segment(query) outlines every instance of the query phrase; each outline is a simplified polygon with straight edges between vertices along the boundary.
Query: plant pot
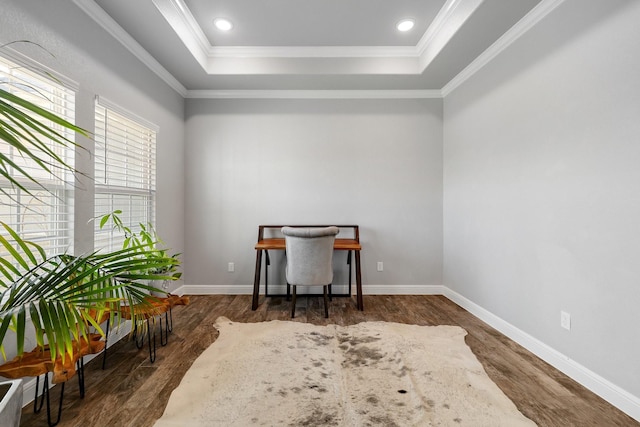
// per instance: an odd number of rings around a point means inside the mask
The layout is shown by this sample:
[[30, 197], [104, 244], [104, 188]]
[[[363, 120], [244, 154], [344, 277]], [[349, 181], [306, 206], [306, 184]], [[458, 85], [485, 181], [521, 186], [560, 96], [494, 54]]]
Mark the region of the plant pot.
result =
[[149, 293], [153, 296], [154, 296], [162, 298], [166, 298], [167, 296], [166, 285], [166, 281], [156, 280], [152, 281], [149, 282], [150, 286], [152, 286], [158, 289], [160, 291], [152, 291]]
[[17, 379], [0, 382], [0, 426], [7, 427], [18, 427], [20, 423], [23, 399], [23, 385], [21, 379]]

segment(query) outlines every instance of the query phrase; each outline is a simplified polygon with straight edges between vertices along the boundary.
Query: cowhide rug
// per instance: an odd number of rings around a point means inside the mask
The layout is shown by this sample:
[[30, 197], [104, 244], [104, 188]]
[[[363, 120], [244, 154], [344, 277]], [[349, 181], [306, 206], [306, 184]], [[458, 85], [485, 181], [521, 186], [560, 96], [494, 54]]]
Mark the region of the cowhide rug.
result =
[[251, 324], [235, 323], [221, 316], [214, 325], [220, 332], [220, 336], [194, 363], [171, 396], [163, 416], [156, 422], [155, 427], [182, 426], [492, 426], [534, 426], [487, 376], [481, 365], [464, 341], [465, 330], [452, 326], [421, 326], [382, 322], [368, 322], [346, 327], [334, 325], [322, 326], [286, 321], [275, 321]]

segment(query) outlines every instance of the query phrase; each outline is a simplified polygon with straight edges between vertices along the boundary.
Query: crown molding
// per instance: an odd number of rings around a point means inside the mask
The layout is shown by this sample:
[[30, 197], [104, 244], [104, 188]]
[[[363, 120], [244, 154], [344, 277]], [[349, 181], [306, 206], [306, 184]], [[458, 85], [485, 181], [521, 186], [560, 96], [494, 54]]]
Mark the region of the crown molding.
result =
[[208, 66], [210, 44], [204, 33], [186, 5], [182, 0], [152, 0], [152, 2], [194, 58], [204, 70], [207, 70]]
[[[154, 4], [205, 71], [209, 72], [207, 59], [224, 58], [370, 58], [418, 58], [426, 52], [430, 52], [431, 57], [427, 63], [437, 54], [432, 46], [434, 39], [438, 41], [438, 52], [459, 28], [447, 30], [448, 36], [443, 36], [443, 30], [452, 22], [463, 22], [484, 0], [448, 0], [416, 46], [212, 46], [194, 17], [183, 0], [152, 0]], [[456, 17], [461, 13], [466, 15], [462, 21]]]
[[208, 55], [213, 58], [231, 57], [254, 58], [393, 58], [406, 57], [417, 58], [419, 54], [415, 46], [211, 46], [208, 50]]
[[[100, 7], [92, 0], [73, 0], [73, 2], [126, 48], [152, 71], [184, 98], [235, 99], [346, 99], [441, 98], [446, 97], [549, 14], [566, 0], [543, 0], [468, 66], [452, 79], [440, 90], [188, 90], [162, 66]], [[307, 49], [316, 50], [315, 57], [417, 57], [423, 64], [425, 53], [437, 32], [437, 27], [442, 27], [445, 21], [450, 19], [455, 10], [464, 2], [467, 9], [480, 0], [448, 0], [432, 24], [416, 46], [398, 47], [318, 47], [314, 48], [276, 47], [214, 47], [209, 45], [201, 30], [190, 31], [193, 46], [198, 46], [200, 58], [216, 58], [229, 57], [235, 54], [245, 57], [308, 57]], [[172, 5], [174, 13], [182, 14], [182, 21], [193, 28], [195, 20], [182, 0], [153, 0], [154, 4]]]
[[442, 98], [441, 91], [437, 90], [189, 90], [185, 97], [193, 99], [425, 99]]
[[178, 93], [184, 97], [188, 90], [137, 42], [98, 5], [92, 0], [73, 0], [74, 3], [127, 49], [145, 65], [173, 89]]
[[416, 47], [419, 52], [420, 62], [420, 72], [423, 72], [462, 27], [467, 20], [480, 6], [484, 0], [447, 0], [447, 1], [421, 39]]
[[447, 0], [432, 22], [416, 45], [416, 48], [419, 54], [422, 55], [431, 41], [432, 41], [440, 30], [445, 24], [452, 12], [454, 10], [461, 0]]
[[[375, 57], [419, 57], [417, 46], [212, 46], [201, 28], [183, 0], [152, 0], [153, 3], [201, 65], [207, 71], [206, 58], [234, 57], [251, 58], [343, 58], [350, 57], [354, 58]], [[448, 0], [455, 2], [474, 1], [478, 0]]]
[[506, 49], [564, 2], [566, 0], [543, 0], [496, 41], [442, 88], [443, 98], [447, 96], [486, 65], [491, 62], [494, 58]]

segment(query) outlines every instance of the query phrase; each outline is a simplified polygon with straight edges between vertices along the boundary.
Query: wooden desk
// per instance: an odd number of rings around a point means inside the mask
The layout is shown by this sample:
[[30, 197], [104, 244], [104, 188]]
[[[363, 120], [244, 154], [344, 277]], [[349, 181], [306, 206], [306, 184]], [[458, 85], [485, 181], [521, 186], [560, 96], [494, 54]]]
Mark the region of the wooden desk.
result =
[[[264, 238], [265, 229], [275, 229], [279, 231], [284, 225], [259, 225], [258, 240], [255, 246], [256, 252], [256, 260], [254, 284], [252, 306], [252, 310], [256, 310], [258, 306], [260, 279], [261, 279], [262, 257], [263, 251], [266, 255], [265, 266], [265, 294], [268, 294], [268, 267], [270, 264], [268, 250], [286, 250], [285, 239], [280, 237]], [[351, 280], [352, 276], [351, 259], [352, 251], [355, 255], [356, 285], [357, 298], [356, 298], [358, 310], [364, 310], [363, 304], [361, 276], [361, 263], [360, 256], [361, 246], [359, 240], [359, 227], [356, 225], [337, 225], [341, 229], [353, 229], [353, 238], [335, 238], [334, 250], [348, 251], [347, 260], [349, 267], [349, 296], [351, 296]], [[323, 225], [311, 225], [307, 226], [299, 225], [298, 224], [290, 227], [327, 227]]]

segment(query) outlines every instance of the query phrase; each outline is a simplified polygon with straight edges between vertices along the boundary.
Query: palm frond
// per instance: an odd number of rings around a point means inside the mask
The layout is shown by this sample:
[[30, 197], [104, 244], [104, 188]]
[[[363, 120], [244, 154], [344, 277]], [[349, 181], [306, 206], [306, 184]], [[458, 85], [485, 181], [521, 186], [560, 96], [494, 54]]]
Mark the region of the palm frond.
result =
[[47, 257], [38, 245], [24, 240], [6, 225], [2, 224], [10, 236], [0, 236], [0, 240], [14, 259], [18, 267], [5, 269], [3, 273], [10, 280], [5, 280], [8, 284], [0, 295], [0, 342], [4, 342], [7, 333], [11, 328], [16, 330], [16, 347], [19, 355], [24, 352], [25, 332], [29, 322], [26, 321], [28, 312], [36, 335], [36, 340], [39, 346], [49, 345], [52, 359], [73, 354], [72, 341], [88, 337], [90, 325], [102, 334], [99, 324], [88, 318], [87, 310], [102, 312], [109, 307], [118, 311], [121, 301], [126, 301], [131, 305], [140, 304], [146, 296], [146, 291], [155, 289], [146, 284], [147, 280], [167, 280], [172, 278], [154, 272], [159, 268], [167, 269], [175, 266], [177, 260], [163, 255], [147, 254], [141, 258], [141, 252], [146, 245], [134, 246], [111, 253], [93, 253], [82, 256], [74, 256], [66, 254]]
[[[49, 111], [4, 89], [0, 88], [0, 139], [16, 150], [17, 155], [30, 160], [41, 169], [55, 175], [64, 171], [80, 174], [73, 166], [69, 164], [49, 145], [51, 141], [54, 146], [73, 147], [78, 146], [75, 142], [49, 124], [53, 124], [64, 130], [69, 130], [79, 135], [89, 137], [89, 133], [85, 130]], [[33, 193], [23, 182], [30, 182], [36, 184], [40, 188], [46, 190], [34, 176], [26, 169], [19, 166], [8, 156], [0, 155], [0, 175], [9, 182], [12, 187], [17, 188], [35, 197]], [[5, 190], [1, 190], [5, 195], [12, 196]]]

